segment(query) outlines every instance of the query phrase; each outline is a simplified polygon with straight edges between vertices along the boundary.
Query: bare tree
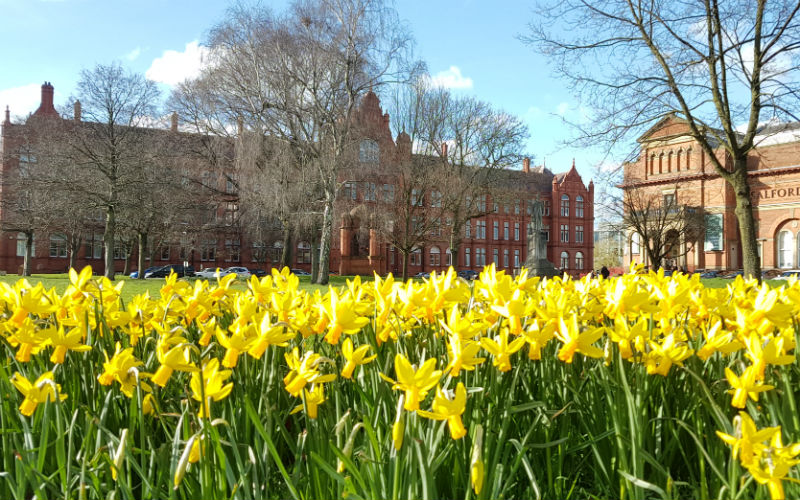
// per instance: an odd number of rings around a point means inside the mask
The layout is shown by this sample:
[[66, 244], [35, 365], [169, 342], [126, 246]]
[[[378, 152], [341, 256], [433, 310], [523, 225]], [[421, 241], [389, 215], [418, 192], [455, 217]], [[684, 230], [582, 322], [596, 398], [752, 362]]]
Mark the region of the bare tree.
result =
[[142, 129], [156, 116], [156, 106], [159, 95], [156, 85], [140, 75], [127, 72], [118, 63], [108, 65], [99, 65], [91, 70], [84, 70], [78, 83], [76, 99], [80, 100], [85, 121], [64, 121], [61, 131], [48, 146], [54, 162], [60, 164], [60, 181], [81, 196], [81, 200], [87, 206], [101, 209], [104, 214], [104, 275], [110, 279], [114, 278], [114, 250], [118, 212], [124, 202], [124, 194], [139, 181], [138, 171], [151, 161], [154, 154], [151, 135]]
[[579, 130], [586, 143], [602, 143], [612, 147], [673, 113], [686, 121], [692, 138], [697, 141], [718, 174], [732, 186], [735, 195], [745, 275], [759, 278], [760, 267], [747, 168], [747, 155], [755, 146], [761, 122], [797, 118], [794, 112], [798, 103], [798, 66], [792, 62], [800, 49], [800, 2], [786, 0], [667, 2], [620, 0], [570, 0], [539, 6], [540, 20], [531, 24], [529, 33], [523, 40], [534, 45], [551, 59], [557, 72], [593, 111]]
[[703, 211], [698, 207], [683, 203], [673, 194], [664, 194], [641, 188], [632, 187], [624, 191], [622, 204], [619, 208], [622, 225], [619, 230], [638, 235], [640, 244], [647, 255], [650, 266], [654, 269], [661, 268], [666, 258], [676, 259], [696, 249], [702, 239], [705, 227]]
[[360, 98], [367, 90], [396, 77], [401, 56], [410, 44], [410, 37], [394, 11], [381, 0], [323, 0], [295, 2], [286, 14], [279, 16], [262, 7], [237, 5], [229, 11], [226, 18], [212, 29], [208, 43], [214, 56], [201, 78], [202, 86], [193, 89], [210, 94], [210, 98], [193, 100], [198, 115], [208, 115], [200, 122], [205, 131], [214, 128], [218, 134], [231, 134], [232, 125], [240, 116], [245, 127], [252, 132], [284, 141], [300, 169], [314, 168], [318, 178], [313, 186], [321, 191], [321, 211], [318, 283], [327, 283], [335, 200], [341, 181], [341, 174], [351, 163], [358, 139], [353, 133], [352, 117]]

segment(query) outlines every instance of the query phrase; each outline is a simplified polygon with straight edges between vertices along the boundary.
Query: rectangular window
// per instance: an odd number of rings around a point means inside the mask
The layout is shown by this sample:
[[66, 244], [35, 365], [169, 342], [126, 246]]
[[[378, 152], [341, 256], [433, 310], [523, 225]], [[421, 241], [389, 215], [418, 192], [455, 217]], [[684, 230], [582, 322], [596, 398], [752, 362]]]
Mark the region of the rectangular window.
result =
[[569, 205], [570, 203], [569, 198], [567, 195], [563, 195], [563, 196], [561, 200], [561, 216], [564, 217], [569, 217]]
[[88, 236], [86, 240], [85, 253], [85, 257], [88, 259], [101, 259], [103, 255], [103, 238], [101, 234], [96, 234]]
[[583, 226], [576, 226], [576, 231], [575, 242], [578, 243], [583, 243], [584, 241], [584, 237]]
[[495, 248], [493, 250], [493, 261], [496, 267], [499, 266], [500, 261], [499, 260], [499, 249]]
[[475, 248], [475, 265], [478, 267], [484, 267], [486, 264], [486, 248]]
[[411, 198], [411, 202], [412, 206], [422, 206], [423, 204], [423, 196], [421, 190], [414, 188], [412, 191]]
[[208, 239], [201, 241], [200, 252], [201, 261], [216, 261], [216, 239]]
[[520, 266], [520, 251], [517, 249], [515, 249], [514, 252], [514, 266], [515, 268], [519, 268]]
[[505, 203], [504, 206], [504, 212], [505, 214], [509, 214], [510, 210], [510, 207], [508, 203]]
[[364, 188], [365, 186], [364, 193], [364, 201], [377, 201], [377, 188], [375, 184], [371, 182], [366, 182]]
[[471, 258], [470, 249], [469, 247], [465, 247], [465, 266], [467, 267], [471, 267]]
[[165, 261], [171, 260], [170, 259], [171, 255], [170, 254], [170, 246], [168, 245], [163, 245], [159, 247], [159, 259]]
[[441, 220], [438, 218], [433, 221], [433, 223], [431, 231], [431, 236], [438, 237], [442, 236], [441, 224]]
[[114, 246], [114, 259], [119, 260], [123, 260], [127, 257], [128, 253], [126, 244], [121, 242], [117, 241]]
[[504, 222], [504, 240], [508, 240], [510, 239], [509, 228], [509, 222]]
[[576, 201], [576, 217], [581, 218], [585, 217], [584, 216], [584, 202], [582, 196], [577, 196]]
[[300, 242], [297, 246], [296, 264], [311, 264], [311, 245], [306, 242]]
[[438, 250], [438, 248], [434, 247], [431, 251], [429, 255], [429, 261], [431, 266], [435, 266], [436, 267], [440, 266], [441, 260], [441, 255]]
[[706, 214], [705, 219], [705, 234], [704, 251], [723, 251], [723, 214]]
[[494, 213], [498, 213], [499, 211], [499, 207], [497, 203], [494, 203], [493, 206], [493, 211]]
[[345, 182], [343, 186], [343, 192], [345, 200], [351, 200], [355, 201], [357, 198], [357, 187], [355, 182]]
[[469, 239], [469, 238], [473, 237], [471, 235], [471, 222], [469, 221], [468, 220], [465, 224], [465, 238]]
[[544, 216], [550, 216], [551, 208], [550, 200], [545, 200], [544, 212]]
[[504, 249], [503, 254], [503, 266], [504, 268], [508, 268], [509, 266], [509, 251], [508, 249]]
[[383, 184], [383, 202], [393, 202], [394, 200], [395, 193], [394, 189], [394, 185], [390, 184]]
[[550, 241], [550, 235], [549, 226], [543, 226], [543, 230], [545, 233], [545, 241], [548, 242]]
[[431, 202], [431, 207], [438, 208], [442, 207], [442, 193], [438, 191], [432, 191], [430, 196]]
[[[67, 258], [67, 241], [65, 236], [61, 234], [55, 234], [50, 236], [50, 257], [57, 258]], [[24, 239], [23, 241], [23, 253], [24, 251]]]
[[482, 195], [478, 197], [477, 202], [477, 207], [480, 212], [485, 212], [486, 210], [486, 195]]
[[261, 241], [257, 241], [252, 243], [251, 248], [251, 261], [257, 263], [264, 262], [266, 255], [266, 247], [265, 243]]
[[225, 241], [225, 252], [226, 262], [239, 262], [241, 258], [240, 241], [241, 240], [227, 239]]
[[520, 237], [520, 223], [516, 222], [515, 221], [514, 228], [514, 239], [515, 241], [519, 241]]
[[225, 213], [224, 220], [226, 225], [233, 225], [237, 218], [238, 207], [238, 203], [234, 202], [227, 202], [225, 208]]
[[561, 224], [560, 227], [561, 238], [560, 241], [563, 242], [569, 242], [569, 225], [563, 224]]
[[493, 239], [495, 240], [499, 240], [499, 223], [498, 221], [494, 221], [493, 224]]
[[514, 213], [515, 215], [519, 215], [520, 213], [520, 201], [518, 200], [514, 202]]
[[421, 266], [422, 262], [422, 252], [420, 249], [416, 249], [411, 252], [410, 257], [410, 265], [415, 266]]
[[486, 239], [486, 221], [477, 221], [476, 224], [476, 239]]

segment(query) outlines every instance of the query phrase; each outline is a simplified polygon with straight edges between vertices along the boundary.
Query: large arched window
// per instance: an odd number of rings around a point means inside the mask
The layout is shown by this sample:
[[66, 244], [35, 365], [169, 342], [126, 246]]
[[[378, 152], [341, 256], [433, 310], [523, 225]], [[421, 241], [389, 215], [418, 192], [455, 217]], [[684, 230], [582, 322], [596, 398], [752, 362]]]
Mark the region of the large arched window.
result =
[[671, 151], [668, 153], [667, 162], [667, 171], [669, 174], [672, 170], [673, 154]]
[[569, 268], [569, 256], [568, 252], [564, 251], [561, 252], [560, 260], [561, 266], [560, 264], [561, 269], [565, 270]]
[[686, 161], [685, 159], [686, 170], [690, 170], [692, 166], [691, 162], [691, 158], [692, 150], [690, 147], [686, 152]]
[[561, 216], [564, 217], [569, 217], [569, 211], [570, 199], [568, 195], [564, 194], [561, 198]]
[[437, 246], [432, 246], [429, 251], [429, 260], [430, 266], [437, 266], [437, 267], [441, 265], [440, 250]]
[[679, 172], [681, 171], [681, 163], [683, 154], [683, 150], [679, 149], [677, 153], [676, 162], [676, 171]]
[[656, 158], [655, 154], [652, 154], [650, 158], [650, 175], [653, 175], [655, 172], [655, 162]]
[[779, 233], [778, 240], [778, 264], [780, 268], [792, 268], [794, 261], [794, 242], [792, 233], [787, 230], [784, 230]]
[[579, 252], [576, 253], [575, 258], [575, 268], [578, 270], [582, 270], [584, 267], [584, 258], [583, 253], [579, 251]]
[[631, 255], [637, 255], [641, 253], [641, 239], [639, 233], [633, 233], [631, 236]]
[[584, 216], [584, 200], [582, 196], [577, 194], [576, 199], [576, 217], [581, 218], [585, 217]]
[[664, 153], [662, 153], [659, 155], [658, 162], [658, 172], [659, 174], [663, 173]]

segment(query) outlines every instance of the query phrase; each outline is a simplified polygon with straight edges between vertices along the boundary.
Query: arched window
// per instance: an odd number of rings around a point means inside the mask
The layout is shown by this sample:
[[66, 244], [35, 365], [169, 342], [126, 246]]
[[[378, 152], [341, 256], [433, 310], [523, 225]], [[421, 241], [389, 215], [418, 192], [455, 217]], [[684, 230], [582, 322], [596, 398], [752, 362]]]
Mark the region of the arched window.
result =
[[585, 217], [584, 216], [584, 201], [582, 196], [577, 194], [576, 199], [576, 217], [581, 218]]
[[448, 248], [445, 253], [446, 255], [446, 264], [447, 266], [451, 266], [453, 265], [452, 258], [451, 250]]
[[436, 246], [430, 247], [429, 256], [429, 260], [430, 266], [440, 266], [441, 264], [440, 253], [440, 249]]
[[671, 151], [668, 153], [667, 162], [667, 171], [669, 174], [672, 170], [673, 154]]
[[683, 154], [683, 150], [681, 149], [677, 152], [676, 163], [676, 171], [679, 172], [681, 171], [681, 163]]
[[637, 255], [641, 253], [641, 241], [639, 233], [633, 233], [631, 236], [631, 255]]
[[575, 268], [578, 270], [582, 270], [584, 267], [584, 258], [583, 253], [579, 251], [579, 252], [576, 253], [575, 258]]
[[415, 248], [410, 254], [410, 265], [415, 266], [421, 266], [422, 264], [422, 252], [421, 248]]
[[692, 150], [690, 147], [686, 152], [686, 161], [685, 159], [686, 170], [690, 170], [692, 167], [691, 158]]
[[568, 195], [564, 194], [561, 198], [561, 216], [564, 217], [569, 217], [569, 211], [570, 199]]
[[791, 268], [794, 261], [793, 255], [794, 245], [793, 237], [792, 233], [786, 230], [784, 230], [779, 233], [778, 240], [778, 262], [780, 268]]
[[663, 165], [664, 155], [662, 152], [659, 156], [658, 161], [658, 172], [659, 174], [663, 173]]
[[650, 175], [653, 175], [655, 172], [655, 161], [656, 157], [655, 154], [652, 154], [650, 158]]
[[560, 266], [562, 270], [565, 270], [569, 268], [569, 256], [568, 252], [564, 251], [563, 250], [560, 256]]

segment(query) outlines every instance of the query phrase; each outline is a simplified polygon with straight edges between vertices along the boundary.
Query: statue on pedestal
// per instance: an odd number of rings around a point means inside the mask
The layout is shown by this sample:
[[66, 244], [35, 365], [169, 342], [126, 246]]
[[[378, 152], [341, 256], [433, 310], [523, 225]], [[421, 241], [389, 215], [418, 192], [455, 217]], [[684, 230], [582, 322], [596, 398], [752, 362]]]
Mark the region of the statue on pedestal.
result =
[[544, 211], [544, 201], [538, 200], [531, 200], [528, 205], [528, 210], [530, 217], [530, 221], [528, 225], [528, 254], [525, 262], [525, 266], [531, 276], [554, 277], [560, 274], [553, 264], [547, 260], [547, 244], [546, 233], [543, 229], [543, 224], [542, 220]]

